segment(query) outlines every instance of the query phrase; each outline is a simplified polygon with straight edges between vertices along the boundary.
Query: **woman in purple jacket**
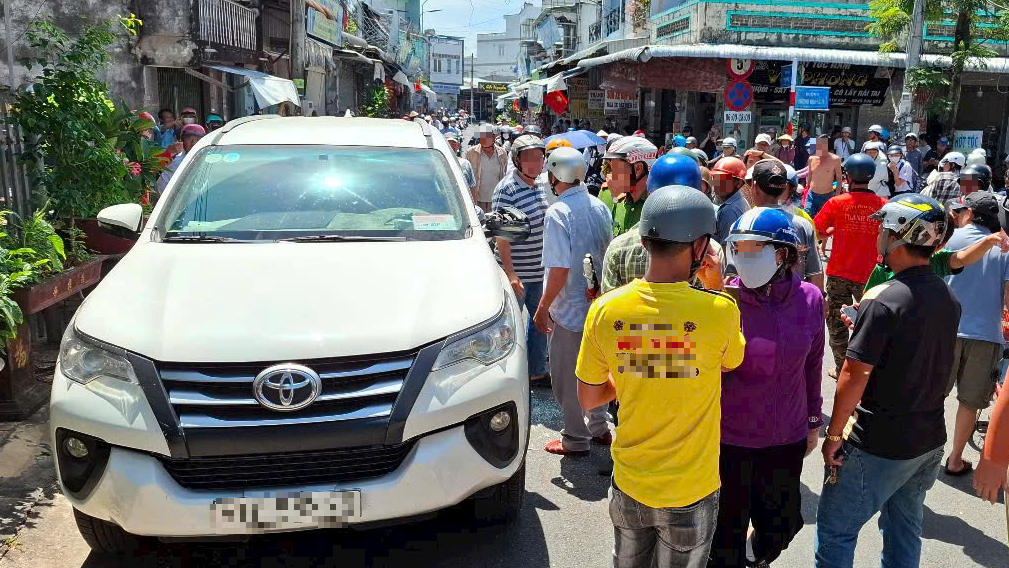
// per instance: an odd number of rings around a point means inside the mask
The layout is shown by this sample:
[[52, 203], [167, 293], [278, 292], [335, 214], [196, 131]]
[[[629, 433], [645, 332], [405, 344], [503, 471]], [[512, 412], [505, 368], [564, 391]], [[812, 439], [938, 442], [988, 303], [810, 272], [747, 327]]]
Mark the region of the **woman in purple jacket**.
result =
[[[824, 317], [822, 293], [792, 270], [800, 257], [797, 233], [786, 214], [777, 209], [761, 207], [747, 211], [732, 226], [726, 245], [733, 247], [734, 261], [739, 277], [730, 284], [738, 286], [742, 328], [747, 343], [743, 362], [738, 368], [723, 375], [720, 469], [721, 487], [719, 515], [708, 567], [766, 566], [778, 557], [802, 526], [800, 480], [803, 459], [817, 446], [821, 417], [821, 368], [824, 350]], [[748, 526], [752, 522], [754, 529], [752, 546], [757, 562], [748, 565], [745, 554]]]

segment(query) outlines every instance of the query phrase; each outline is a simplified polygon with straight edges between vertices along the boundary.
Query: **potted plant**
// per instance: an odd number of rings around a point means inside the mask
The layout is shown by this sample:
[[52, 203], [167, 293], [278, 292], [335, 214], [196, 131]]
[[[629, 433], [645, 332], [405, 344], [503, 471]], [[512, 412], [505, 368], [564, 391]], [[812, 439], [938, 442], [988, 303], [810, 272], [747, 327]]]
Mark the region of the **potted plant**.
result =
[[[48, 202], [61, 225], [72, 229], [81, 219], [92, 219], [105, 206], [136, 200], [153, 185], [161, 166], [153, 154], [154, 148], [140, 141], [140, 132], [153, 126], [152, 122], [139, 119], [121, 102], [117, 105], [110, 100], [106, 83], [98, 77], [108, 60], [108, 48], [116, 39], [111, 22], [85, 28], [79, 37], [73, 39], [50, 22], [37, 21], [30, 24], [25, 34], [37, 57], [21, 59], [22, 64], [33, 71], [41, 67], [41, 74], [30, 87], [14, 89], [4, 87], [0, 89], [10, 99], [10, 120], [22, 128], [26, 141], [22, 158], [31, 163], [41, 160], [42, 165], [31, 172], [35, 206]], [[141, 22], [132, 16], [119, 19], [119, 24], [134, 35]], [[83, 231], [98, 234], [96, 224], [84, 222]], [[127, 247], [109, 253], [128, 251]]]

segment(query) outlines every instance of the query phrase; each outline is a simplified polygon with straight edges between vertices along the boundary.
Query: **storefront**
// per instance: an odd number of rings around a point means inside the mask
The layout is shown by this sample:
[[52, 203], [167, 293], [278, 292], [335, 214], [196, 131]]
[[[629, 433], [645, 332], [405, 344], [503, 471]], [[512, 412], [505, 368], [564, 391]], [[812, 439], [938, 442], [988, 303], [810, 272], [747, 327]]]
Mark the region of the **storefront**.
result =
[[459, 106], [460, 85], [454, 85], [437, 83], [433, 83], [431, 87], [433, 91], [437, 94], [437, 105], [452, 111], [456, 110]]

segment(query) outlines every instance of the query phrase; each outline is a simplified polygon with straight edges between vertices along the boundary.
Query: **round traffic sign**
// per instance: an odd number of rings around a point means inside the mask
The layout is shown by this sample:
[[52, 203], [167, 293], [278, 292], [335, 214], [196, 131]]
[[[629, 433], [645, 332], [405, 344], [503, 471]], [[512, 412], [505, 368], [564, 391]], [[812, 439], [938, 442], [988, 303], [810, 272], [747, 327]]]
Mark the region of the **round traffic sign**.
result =
[[730, 110], [737, 111], [745, 110], [753, 101], [753, 92], [752, 88], [748, 82], [741, 80], [730, 82], [725, 90], [725, 104]]
[[728, 74], [735, 79], [744, 79], [749, 77], [754, 70], [755, 65], [752, 59], [744, 59], [734, 58], [727, 60]]

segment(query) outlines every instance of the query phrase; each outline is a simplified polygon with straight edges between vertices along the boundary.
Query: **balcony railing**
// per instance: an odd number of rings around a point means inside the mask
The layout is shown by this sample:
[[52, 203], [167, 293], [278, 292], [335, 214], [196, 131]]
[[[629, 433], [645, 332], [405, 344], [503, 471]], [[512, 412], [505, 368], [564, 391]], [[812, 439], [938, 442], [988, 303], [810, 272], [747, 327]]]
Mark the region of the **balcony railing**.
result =
[[229, 0], [198, 0], [198, 18], [199, 38], [212, 44], [252, 51], [257, 50], [256, 27], [256, 11]]
[[589, 27], [588, 35], [588, 39], [589, 43], [593, 43], [597, 42], [601, 39], [602, 21], [597, 21]]
[[570, 6], [574, 6], [577, 0], [541, 0], [541, 6], [543, 9], [559, 7]]
[[622, 1], [620, 7], [611, 9], [606, 15], [604, 19], [605, 23], [605, 37], [620, 30], [625, 20], [625, 7]]

